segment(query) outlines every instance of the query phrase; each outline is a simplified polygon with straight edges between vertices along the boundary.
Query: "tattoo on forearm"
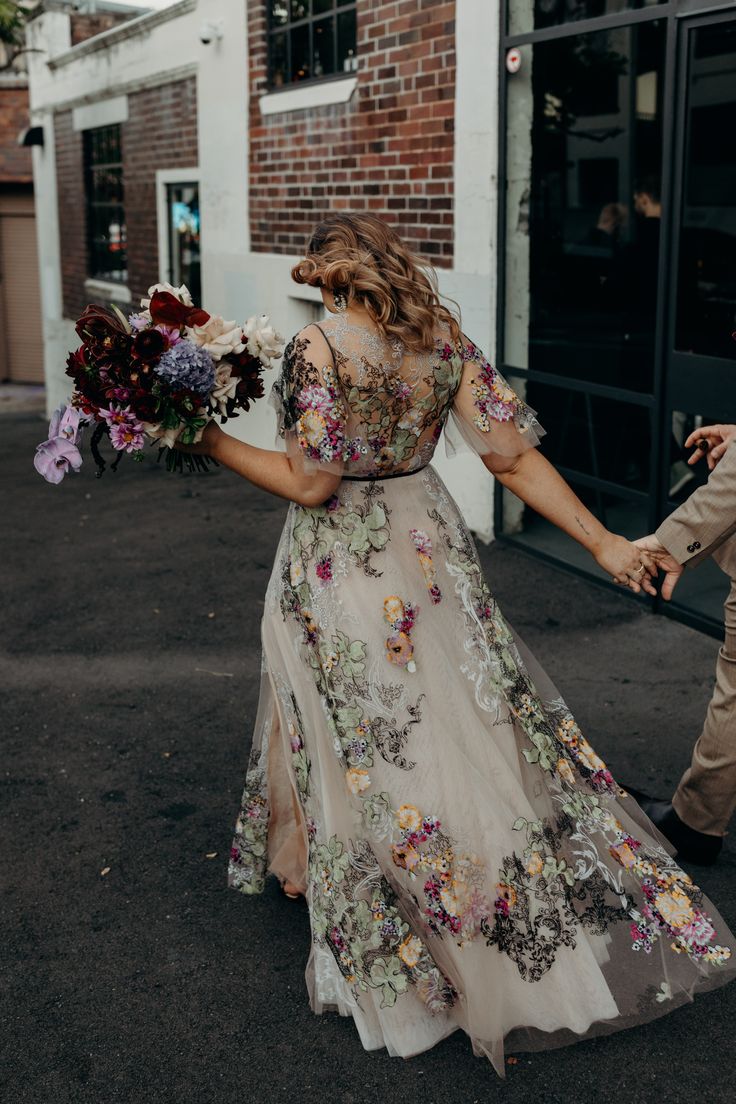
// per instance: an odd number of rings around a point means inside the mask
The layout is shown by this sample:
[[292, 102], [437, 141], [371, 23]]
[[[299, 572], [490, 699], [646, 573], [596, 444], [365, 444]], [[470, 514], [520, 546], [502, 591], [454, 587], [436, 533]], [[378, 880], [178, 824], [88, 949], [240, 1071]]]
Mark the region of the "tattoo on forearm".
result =
[[589, 530], [586, 527], [579, 517], [576, 515], [575, 519], [577, 523], [583, 532], [587, 535], [591, 535]]

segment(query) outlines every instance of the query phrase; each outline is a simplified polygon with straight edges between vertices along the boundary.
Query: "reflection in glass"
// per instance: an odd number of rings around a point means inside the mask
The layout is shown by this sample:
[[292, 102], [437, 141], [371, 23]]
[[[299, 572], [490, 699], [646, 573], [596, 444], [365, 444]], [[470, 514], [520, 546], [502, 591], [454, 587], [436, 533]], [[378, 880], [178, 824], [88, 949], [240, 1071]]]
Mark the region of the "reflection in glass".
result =
[[288, 83], [327, 78], [357, 69], [357, 28], [355, 0], [289, 0], [271, 0], [268, 42], [269, 80], [270, 88], [278, 88]]
[[729, 358], [736, 358], [736, 342], [730, 337], [736, 326], [736, 145], [732, 139], [736, 117], [736, 22], [695, 28], [689, 35], [688, 74], [682, 215], [679, 240], [676, 347], [683, 351]]
[[511, 0], [508, 6], [508, 34], [521, 34], [535, 29], [632, 10], [655, 6], [666, 0]]
[[[538, 413], [540, 420], [547, 432], [542, 442], [542, 450], [554, 465], [647, 494], [650, 483], [650, 452], [652, 433], [652, 410], [648, 406], [591, 395], [584, 391], [534, 382], [526, 384], [525, 398]], [[518, 382], [511, 384], [518, 392]]]
[[270, 36], [270, 81], [271, 87], [279, 87], [286, 83], [288, 79], [287, 36], [284, 32]]
[[127, 280], [126, 228], [123, 204], [123, 178], [121, 128], [119, 124], [86, 130], [83, 138], [88, 258], [87, 273], [90, 277], [123, 283]]
[[523, 46], [521, 71], [508, 78], [505, 363], [643, 392], [652, 390], [654, 337], [661, 211], [660, 194], [664, 27], [657, 22]]
[[291, 46], [291, 81], [298, 81], [308, 79], [312, 76], [310, 60], [310, 28], [308, 23], [295, 26], [290, 32]]
[[287, 0], [272, 0], [270, 7], [271, 26], [280, 26], [287, 23], [289, 16], [289, 12]]
[[330, 17], [315, 22], [312, 29], [313, 35], [313, 59], [312, 74], [315, 78], [330, 75], [334, 72], [335, 59], [334, 40], [334, 20]]
[[169, 246], [169, 271], [168, 282], [177, 287], [184, 283], [188, 288], [196, 305], [201, 304], [200, 227], [199, 192], [197, 183], [176, 183], [167, 185], [168, 234]]
[[337, 72], [351, 72], [357, 70], [357, 53], [356, 44], [357, 40], [356, 13], [355, 8], [339, 13], [337, 17]]

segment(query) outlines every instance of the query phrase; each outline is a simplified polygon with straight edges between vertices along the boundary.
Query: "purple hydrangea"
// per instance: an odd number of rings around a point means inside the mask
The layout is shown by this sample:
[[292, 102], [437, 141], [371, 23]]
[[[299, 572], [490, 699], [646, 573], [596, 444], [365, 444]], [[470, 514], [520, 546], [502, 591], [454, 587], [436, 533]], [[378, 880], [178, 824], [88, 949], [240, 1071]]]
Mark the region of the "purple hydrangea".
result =
[[186, 340], [182, 340], [165, 352], [153, 370], [174, 387], [187, 388], [203, 395], [207, 394], [212, 390], [215, 380], [215, 369], [213, 360], [207, 351]]

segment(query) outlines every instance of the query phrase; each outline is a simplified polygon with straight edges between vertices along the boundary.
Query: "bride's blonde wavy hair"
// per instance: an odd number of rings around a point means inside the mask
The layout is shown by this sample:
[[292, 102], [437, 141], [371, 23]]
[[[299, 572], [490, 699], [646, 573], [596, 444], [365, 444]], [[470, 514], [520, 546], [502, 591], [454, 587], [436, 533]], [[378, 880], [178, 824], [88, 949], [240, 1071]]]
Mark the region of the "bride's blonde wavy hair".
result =
[[383, 336], [399, 340], [409, 352], [423, 352], [433, 347], [439, 322], [445, 324], [455, 345], [461, 342], [460, 326], [454, 313], [440, 301], [434, 269], [422, 267], [418, 259], [393, 229], [374, 214], [345, 212], [331, 214], [315, 228], [309, 241], [305, 258], [293, 267], [291, 274], [296, 283], [328, 288], [332, 293], [341, 293], [365, 308]]

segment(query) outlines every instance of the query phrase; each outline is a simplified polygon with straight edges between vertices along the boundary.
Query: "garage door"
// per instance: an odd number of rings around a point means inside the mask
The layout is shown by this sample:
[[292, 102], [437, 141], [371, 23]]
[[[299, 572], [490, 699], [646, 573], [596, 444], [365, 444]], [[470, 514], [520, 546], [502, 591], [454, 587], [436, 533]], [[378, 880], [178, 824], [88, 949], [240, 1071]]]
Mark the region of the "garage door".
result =
[[32, 194], [0, 195], [0, 363], [0, 379], [32, 383], [44, 382], [42, 327], [36, 237], [36, 224]]

